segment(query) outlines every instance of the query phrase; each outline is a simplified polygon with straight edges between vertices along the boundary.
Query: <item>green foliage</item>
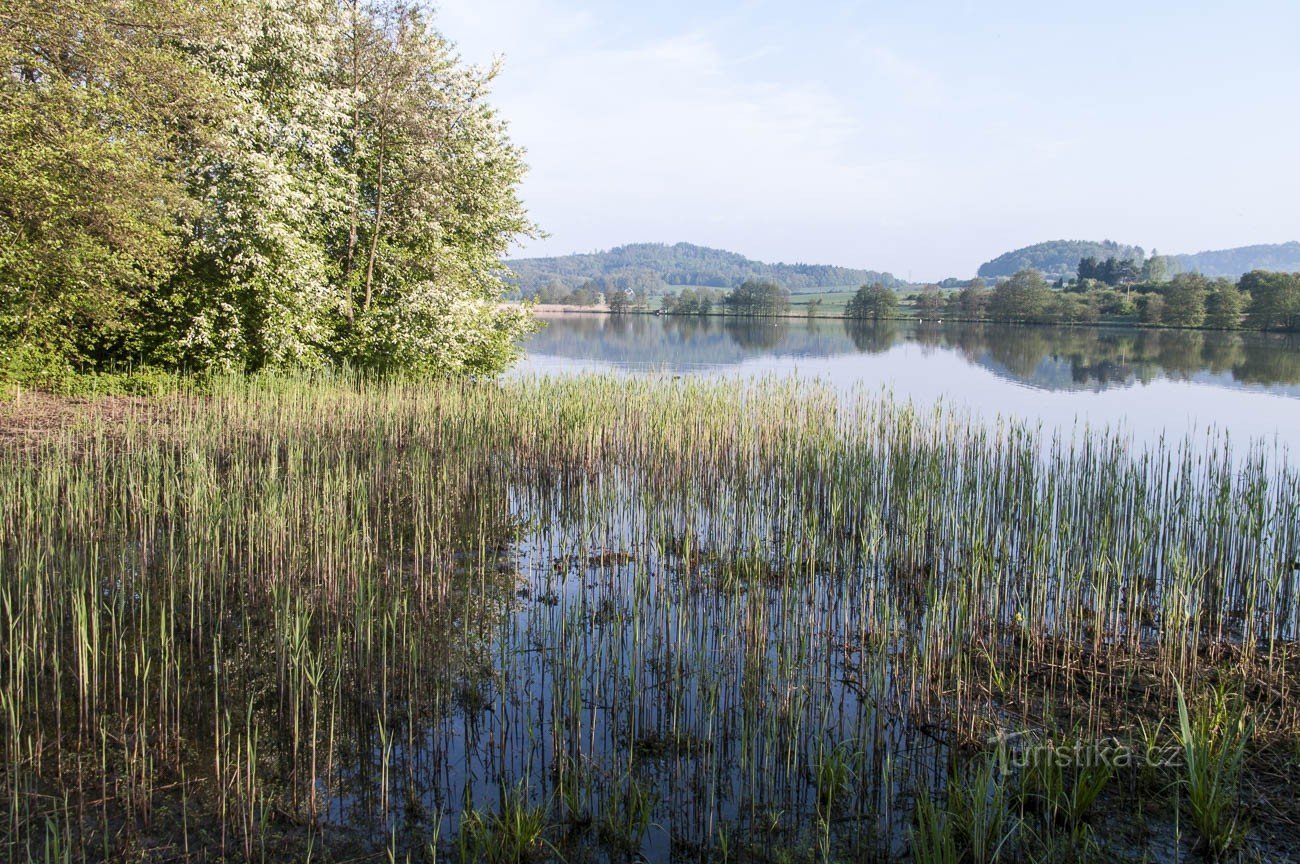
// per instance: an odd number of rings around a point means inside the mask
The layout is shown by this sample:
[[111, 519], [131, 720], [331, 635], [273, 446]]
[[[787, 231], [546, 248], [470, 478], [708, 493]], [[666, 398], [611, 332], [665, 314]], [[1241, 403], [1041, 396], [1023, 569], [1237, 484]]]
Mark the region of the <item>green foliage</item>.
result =
[[1106, 315], [1118, 317], [1129, 317], [1135, 315], [1138, 308], [1128, 292], [1123, 292], [1107, 287], [1092, 288], [1088, 293], [1092, 300], [1096, 305], [1099, 315]]
[[983, 279], [977, 277], [965, 285], [956, 296], [957, 300], [957, 309], [953, 312], [959, 312], [962, 317], [969, 319], [976, 319], [984, 317], [987, 313], [989, 298], [989, 293]]
[[25, 389], [70, 396], [113, 395], [132, 396], [155, 396], [195, 389], [195, 381], [182, 378], [175, 373], [150, 367], [83, 371], [74, 366], [67, 357], [41, 350], [29, 343], [19, 343], [7, 351], [0, 352], [0, 393], [14, 394]]
[[338, 301], [329, 284], [332, 263], [323, 244], [328, 224], [341, 206], [343, 178], [331, 155], [347, 118], [342, 98], [335, 92], [331, 50], [338, 39], [333, 0], [250, 0], [235, 5], [233, 26], [201, 46], [195, 62], [208, 72], [232, 104], [216, 131], [214, 146], [199, 149], [187, 162], [188, 191], [200, 208], [187, 232], [183, 265], [146, 308], [157, 360], [189, 369], [243, 369], [318, 364], [327, 358], [332, 338], [331, 309]]
[[626, 312], [634, 305], [635, 297], [624, 290], [612, 290], [606, 296], [606, 303], [609, 310], [612, 313], [618, 314]]
[[1206, 300], [1209, 290], [1208, 282], [1204, 277], [1194, 273], [1184, 273], [1174, 277], [1164, 290], [1164, 302], [1163, 323], [1173, 326], [1184, 327], [1200, 327], [1206, 320]]
[[832, 818], [832, 814], [849, 792], [854, 777], [851, 765], [853, 753], [851, 745], [846, 741], [832, 748], [828, 748], [823, 744], [815, 759], [813, 767], [816, 790], [818, 816], [823, 822], [827, 822]]
[[967, 765], [950, 769], [947, 784], [947, 807], [942, 807], [924, 790], [916, 798], [915, 824], [910, 833], [912, 860], [928, 864], [946, 864], [959, 861], [986, 864], [1009, 857], [1004, 853], [1020, 828], [1020, 822], [1012, 810], [1012, 797], [1008, 785], [1006, 750], [1000, 749], [975, 758]]
[[1130, 262], [1134, 269], [1121, 272], [1111, 270], [1111, 276], [1091, 270], [1079, 273], [1081, 278], [1092, 278], [1112, 284], [1140, 280], [1149, 284], [1159, 284], [1179, 273], [1198, 273], [1208, 278], [1224, 277], [1235, 279], [1252, 270], [1283, 272], [1300, 271], [1300, 242], [1258, 245], [1180, 255], [1157, 255], [1154, 250], [1148, 259], [1142, 247], [1119, 244], [1112, 241], [1095, 242], [1062, 240], [1041, 243], [1008, 252], [979, 267], [979, 276], [988, 279], [1007, 277], [1022, 269], [1036, 269], [1052, 278], [1074, 276], [1085, 259], [1092, 259], [1092, 267], [1103, 266], [1112, 258], [1116, 267]]
[[1135, 259], [1119, 259], [1113, 256], [1099, 261], [1096, 257], [1088, 256], [1080, 260], [1077, 269], [1077, 276], [1079, 283], [1091, 280], [1101, 282], [1111, 286], [1134, 283], [1142, 274], [1148, 273], [1163, 272], [1160, 268], [1161, 264], [1156, 264], [1149, 261], [1144, 264]]
[[969, 860], [977, 864], [988, 864], [998, 859], [1002, 850], [1017, 829], [1017, 823], [1012, 813], [1004, 762], [1005, 752], [998, 751], [976, 760], [965, 776], [955, 774], [949, 781], [949, 809], [955, 821], [957, 834]]
[[1167, 256], [1159, 255], [1153, 250], [1152, 256], [1143, 264], [1141, 276], [1143, 282], [1151, 284], [1157, 284], [1165, 282], [1175, 271], [1178, 267]]
[[1143, 293], [1137, 300], [1137, 306], [1140, 319], [1144, 324], [1160, 324], [1164, 322], [1166, 301], [1162, 295], [1155, 293]]
[[729, 310], [740, 315], [760, 315], [765, 316], [782, 315], [788, 312], [790, 305], [790, 294], [781, 284], [769, 279], [751, 279], [734, 289], [726, 295], [725, 302]]
[[724, 302], [724, 294], [716, 289], [704, 288], [686, 288], [665, 302], [664, 310], [671, 314], [682, 315], [708, 315]]
[[993, 290], [989, 305], [989, 313], [995, 320], [1019, 322], [1038, 323], [1050, 319], [1049, 310], [1053, 300], [1051, 290], [1041, 273], [1035, 270], [1021, 270], [1009, 279], [1002, 282]]
[[520, 259], [509, 262], [513, 280], [525, 296], [532, 296], [554, 279], [573, 286], [588, 280], [632, 279], [642, 283], [637, 286], [656, 294], [655, 282], [661, 291], [667, 286], [734, 288], [751, 279], [770, 279], [796, 290], [877, 282], [900, 288], [903, 283], [891, 274], [824, 265], [798, 264], [768, 264], [751, 260], [735, 253], [684, 243], [672, 245], [647, 243], [626, 245], [602, 252], [555, 257]]
[[1011, 276], [1021, 271], [1032, 269], [1053, 277], [1076, 275], [1081, 259], [1090, 257], [1101, 260], [1112, 258], [1122, 261], [1131, 260], [1141, 264], [1146, 257], [1142, 247], [1126, 246], [1108, 240], [1101, 242], [1059, 240], [1041, 243], [1008, 252], [979, 267], [978, 275], [986, 280]]
[[1178, 738], [1183, 750], [1185, 765], [1184, 783], [1191, 809], [1193, 822], [1200, 833], [1202, 844], [1216, 860], [1220, 860], [1239, 845], [1245, 834], [1239, 812], [1240, 782], [1245, 759], [1245, 748], [1251, 734], [1250, 721], [1240, 701], [1219, 690], [1212, 692], [1192, 709], [1188, 707], [1182, 688], [1177, 685], [1179, 727]]
[[[1082, 829], [1093, 806], [1114, 777], [1114, 771], [1107, 761], [1099, 757], [1096, 748], [1089, 748], [1073, 752], [1069, 765], [1054, 747], [1033, 749], [1022, 779], [1021, 793], [1027, 803], [1044, 814], [1049, 828], [1060, 826], [1067, 828], [1073, 837], [1083, 837]], [[1076, 729], [1075, 740], [1080, 738], [1081, 730]]]
[[1250, 295], [1249, 318], [1253, 326], [1259, 329], [1293, 331], [1300, 330], [1300, 273], [1272, 273], [1256, 270], [1244, 275], [1239, 284], [1240, 289]]
[[1044, 322], [1067, 324], [1082, 324], [1095, 323], [1099, 316], [1099, 305], [1097, 297], [1092, 293], [1086, 294], [1054, 292], [1041, 317]]
[[883, 283], [878, 282], [860, 287], [846, 308], [846, 317], [857, 319], [886, 319], [897, 316], [898, 304], [897, 294]]
[[1030, 323], [1079, 324], [1094, 323], [1104, 316], [1126, 318], [1136, 315], [1142, 323], [1184, 328], [1236, 329], [1246, 325], [1255, 329], [1300, 330], [1300, 274], [1271, 273], [1258, 271], [1247, 274], [1237, 284], [1222, 278], [1210, 280], [1198, 273], [1180, 273], [1164, 284], [1128, 284], [1118, 290], [1095, 276], [1099, 266], [1094, 262], [1079, 269], [1095, 275], [1067, 283], [1062, 280], [1054, 291], [1037, 271], [1022, 271], [998, 284], [988, 301], [986, 314], [965, 311], [983, 306], [975, 288], [968, 288], [946, 305], [951, 314], [967, 317], [988, 317], [993, 320]]
[[659, 800], [656, 792], [648, 785], [629, 772], [622, 779], [619, 786], [605, 802], [605, 808], [599, 820], [598, 831], [602, 839], [614, 846], [629, 852], [639, 850], [646, 835], [652, 825], [653, 811]]
[[157, 288], [175, 268], [181, 232], [177, 220], [189, 206], [181, 174], [183, 149], [203, 144], [213, 116], [225, 103], [203, 71], [188, 61], [183, 42], [203, 37], [198, 12], [176, 2], [86, 0], [55, 6], [34, 0], [6, 3], [0, 34], [4, 73], [0, 73], [0, 198], [0, 341], [27, 343], [80, 365], [138, 357], [141, 347], [137, 310], [143, 295]]
[[918, 864], [958, 864], [962, 859], [959, 849], [955, 821], [945, 809], [939, 806], [929, 794], [923, 793], [916, 798], [915, 818], [916, 822], [910, 833], [911, 859]]
[[521, 782], [502, 791], [499, 813], [485, 814], [473, 809], [464, 815], [462, 832], [458, 839], [462, 861], [482, 861], [488, 864], [518, 864], [539, 858], [555, 851], [546, 834], [552, 829], [547, 804], [530, 802], [526, 786]]
[[935, 317], [944, 309], [944, 301], [942, 293], [937, 286], [930, 285], [914, 296], [913, 303], [918, 315], [922, 317]]
[[[664, 830], [645, 848], [650, 821], [732, 813], [724, 845], [719, 828], [693, 835], [727, 854], [736, 828], [772, 845], [817, 831], [822, 860], [893, 860], [895, 828], [931, 778], [947, 777], [947, 815], [918, 815], [918, 836], [938, 836], [936, 860], [984, 860], [1031, 861], [1036, 825], [1019, 819], [1009, 750], [971, 759], [968, 732], [939, 744], [921, 718], [945, 730], [999, 727], [1011, 696], [1035, 728], [1057, 711], [1066, 728], [1128, 727], [1167, 700], [1165, 670], [1243, 681], [1242, 695], [1205, 728], [1229, 729], [1247, 705], [1267, 714], [1270, 745], [1297, 724], [1275, 693], [1296, 690], [1291, 623], [1278, 627], [1276, 575], [1290, 572], [1299, 522], [1297, 471], [1211, 441], [1207, 452], [1161, 441], [1135, 451], [1130, 436], [1099, 428], [1055, 444], [1024, 422], [985, 423], [942, 407], [931, 412], [881, 394], [840, 412], [832, 388], [789, 382], [591, 376], [454, 382], [355, 383], [327, 374], [222, 377], [207, 395], [68, 428], [37, 447], [0, 439], [0, 524], [5, 524], [1, 762], [9, 794], [31, 798], [9, 838], [21, 861], [57, 819], [77, 859], [138, 860], [140, 834], [118, 829], [151, 812], [150, 847], [175, 857], [284, 860], [336, 860], [379, 859], [376, 834], [401, 831], [421, 851], [444, 824], [463, 837], [462, 860], [558, 857], [560, 801], [575, 861], [698, 852]], [[1172, 571], [1201, 573], [1198, 592], [1176, 604], [1192, 616], [1233, 614], [1241, 650], [1220, 655], [1214, 626], [1165, 627]], [[917, 587], [903, 566], [859, 566], [864, 559], [958, 561], [974, 565]], [[733, 720], [740, 749], [767, 737], [782, 744], [777, 760], [740, 758], [718, 735]], [[1252, 778], [1270, 814], [1290, 792], [1266, 771]], [[847, 644], [860, 659], [843, 664], [854, 691], [823, 685], [813, 673], [842, 664]], [[592, 682], [613, 682], [615, 725], [591, 708]], [[864, 705], [897, 700], [896, 725], [872, 711], [840, 711], [847, 691]], [[1145, 548], [1140, 579], [1112, 555], [1120, 547]], [[1104, 621], [1110, 657], [1100, 666], [1084, 658]], [[576, 605], [521, 587], [579, 585]], [[1119, 850], [1136, 858], [1160, 841], [1122, 834]], [[497, 748], [487, 772], [459, 772], [482, 748]], [[1203, 334], [1143, 332], [1115, 337], [1174, 342]], [[784, 550], [768, 542], [784, 525], [804, 533]], [[547, 553], [530, 582], [524, 544]], [[202, 743], [196, 768], [194, 746], [122, 747], [122, 742]], [[1141, 684], [1095, 700], [1122, 675]], [[1216, 567], [1226, 550], [1250, 567]], [[909, 697], [891, 676], [908, 669]], [[67, 802], [96, 801], [83, 817]], [[736, 585], [718, 584], [734, 561]]]
[[1236, 329], [1242, 324], [1244, 313], [1250, 300], [1249, 296], [1240, 290], [1238, 285], [1226, 279], [1216, 279], [1210, 283], [1206, 301], [1206, 310], [1205, 325], [1217, 329]]
[[516, 192], [524, 169], [521, 155], [484, 99], [496, 70], [464, 67], [419, 9], [396, 2], [355, 3], [344, 0], [200, 0], [196, 3], [83, 0], [51, 12], [46, 4], [23, 0], [8, 7], [0, 40], [6, 71], [0, 78], [0, 144], [9, 155], [0, 169], [0, 337], [89, 372], [142, 364], [185, 370], [285, 368], [341, 363], [381, 372], [405, 369], [450, 373], [498, 369], [529, 325], [525, 315], [499, 311], [499, 259], [514, 238], [532, 231]]

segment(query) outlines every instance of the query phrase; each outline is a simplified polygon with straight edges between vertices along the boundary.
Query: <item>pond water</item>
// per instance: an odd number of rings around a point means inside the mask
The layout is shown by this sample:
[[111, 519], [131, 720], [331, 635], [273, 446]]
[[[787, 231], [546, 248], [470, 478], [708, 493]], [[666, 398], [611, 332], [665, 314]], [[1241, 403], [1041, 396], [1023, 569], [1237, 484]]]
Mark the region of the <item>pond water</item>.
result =
[[587, 314], [544, 315], [545, 326], [526, 345], [527, 355], [515, 374], [573, 375], [588, 372], [721, 376], [796, 375], [819, 379], [842, 389], [886, 389], [921, 406], [941, 402], [989, 418], [1006, 415], [1039, 424], [1048, 432], [1085, 424], [1123, 429], [1141, 442], [1217, 430], [1237, 441], [1259, 438], [1292, 451], [1300, 449], [1300, 335], [1098, 327], [1039, 327], [956, 322], [867, 322], [836, 319], [755, 319]]
[[[1147, 422], [1154, 435], [1208, 416], [1235, 434], [1260, 429], [1282, 443], [1295, 433], [1296, 385], [1279, 380], [1295, 351], [1282, 339], [1093, 330], [848, 327], [839, 322], [664, 321], [653, 317], [557, 319], [531, 343], [523, 379], [347, 388], [328, 383], [218, 391], [118, 438], [58, 438], [37, 455], [0, 446], [0, 655], [13, 659], [0, 677], [1, 810], [0, 860], [123, 860], [143, 836], [177, 860], [350, 861], [589, 862], [593, 864], [924, 860], [920, 805], [943, 808], [946, 826], [986, 805], [1016, 861], [1188, 860], [1196, 835], [1183, 828], [1173, 682], [1198, 685], [1195, 705], [1220, 705], [1207, 685], [1240, 676], [1246, 703], [1221, 703], [1284, 741], [1300, 734], [1286, 694], [1300, 691], [1300, 473], [1254, 449], [1234, 463], [1220, 450], [1108, 435], [1059, 441], [869, 397], [886, 385], [905, 397], [1057, 422]], [[1282, 814], [1248, 828], [1253, 860], [1286, 861], [1299, 845], [1293, 774], [1251, 771], [1255, 812]], [[810, 374], [833, 387], [699, 383], [692, 375]], [[1058, 814], [1064, 789], [1101, 789], [1070, 823]], [[1145, 759], [1098, 775], [1088, 760], [1120, 747]], [[587, 381], [564, 376], [611, 368], [620, 374]], [[652, 383], [628, 377], [655, 372], [683, 379]]]

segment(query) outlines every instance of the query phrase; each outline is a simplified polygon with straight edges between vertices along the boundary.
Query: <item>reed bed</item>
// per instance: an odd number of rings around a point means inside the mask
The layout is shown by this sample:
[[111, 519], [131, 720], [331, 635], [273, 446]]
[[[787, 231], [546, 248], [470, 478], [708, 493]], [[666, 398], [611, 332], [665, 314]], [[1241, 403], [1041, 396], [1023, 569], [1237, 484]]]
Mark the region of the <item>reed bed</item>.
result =
[[[1120, 432], [1084, 429], [1053, 439], [1016, 423], [985, 425], [943, 408], [922, 411], [878, 393], [843, 394], [796, 382], [589, 378], [361, 385], [334, 380], [225, 380], [205, 394], [145, 404], [26, 442], [0, 443], [0, 857], [10, 861], [208, 860], [669, 860], [1077, 860], [1090, 854], [1173, 858], [1199, 845], [1207, 855], [1288, 848], [1299, 836], [1290, 786], [1300, 775], [1297, 590], [1300, 586], [1300, 479], [1283, 452], [1208, 436], [1138, 447]], [[1138, 749], [1129, 764], [1040, 763], [1045, 744]], [[1204, 764], [1152, 758], [1169, 751], [1234, 760], [1217, 791]]]

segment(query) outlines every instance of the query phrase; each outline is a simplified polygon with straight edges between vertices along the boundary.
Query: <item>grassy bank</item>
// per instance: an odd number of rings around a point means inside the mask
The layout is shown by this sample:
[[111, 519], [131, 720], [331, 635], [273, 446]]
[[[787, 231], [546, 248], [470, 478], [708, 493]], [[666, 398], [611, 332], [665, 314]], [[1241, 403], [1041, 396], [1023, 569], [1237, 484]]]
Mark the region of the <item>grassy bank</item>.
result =
[[1300, 477], [1280, 453], [1210, 439], [1142, 450], [1106, 432], [1050, 442], [1017, 425], [993, 427], [864, 395], [850, 399], [798, 382], [727, 383], [589, 378], [354, 386], [328, 381], [213, 381], [207, 394], [81, 406], [76, 421], [0, 441], [0, 800], [5, 860], [608, 860], [634, 854], [727, 860], [1171, 860], [1189, 853], [1271, 855], [1295, 846], [1300, 774], [1297, 631]]

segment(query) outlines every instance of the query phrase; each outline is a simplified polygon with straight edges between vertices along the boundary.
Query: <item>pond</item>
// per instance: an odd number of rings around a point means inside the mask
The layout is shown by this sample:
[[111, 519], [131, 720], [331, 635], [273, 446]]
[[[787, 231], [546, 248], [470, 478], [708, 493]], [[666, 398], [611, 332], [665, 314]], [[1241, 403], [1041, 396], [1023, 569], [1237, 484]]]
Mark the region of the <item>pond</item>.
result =
[[[524, 371], [504, 379], [346, 383], [324, 379], [221, 381], [140, 422], [86, 423], [33, 448], [0, 440], [0, 861], [455, 861], [493, 864], [992, 860], [1074, 862], [1187, 860], [1203, 837], [1247, 842], [1248, 860], [1292, 861], [1300, 822], [1300, 713], [1300, 474], [1270, 449], [1158, 438], [1199, 416], [1242, 435], [1254, 424], [1280, 443], [1294, 432], [1295, 385], [1257, 380], [1291, 356], [1266, 337], [1070, 330], [845, 327], [841, 322], [674, 321], [588, 317], [558, 320], [534, 340]], [[1222, 795], [1266, 816], [1237, 832], [1235, 808], [1188, 828], [1192, 761], [1182, 755], [1179, 705], [1184, 693], [1204, 747], [1226, 754], [1250, 738], [1250, 762], [1213, 773]], [[1016, 411], [1049, 423], [1147, 420], [1156, 439], [1136, 448], [1123, 433], [1052, 437], [979, 415]], [[971, 406], [955, 414], [878, 396], [885, 385], [911, 400]], [[1167, 416], [1138, 413], [1161, 391]]]
[[544, 316], [545, 327], [529, 340], [518, 374], [569, 375], [603, 370], [638, 375], [760, 376], [793, 374], [823, 380], [838, 388], [889, 389], [895, 396], [925, 407], [940, 402], [986, 418], [1011, 417], [1041, 424], [1045, 431], [1068, 430], [1079, 423], [1120, 428], [1145, 441], [1218, 429], [1235, 440], [1264, 439], [1294, 451], [1300, 444], [1300, 337], [1294, 335], [1101, 327], [1038, 327], [961, 322], [853, 321], [845, 319], [752, 319], [575, 313]]

